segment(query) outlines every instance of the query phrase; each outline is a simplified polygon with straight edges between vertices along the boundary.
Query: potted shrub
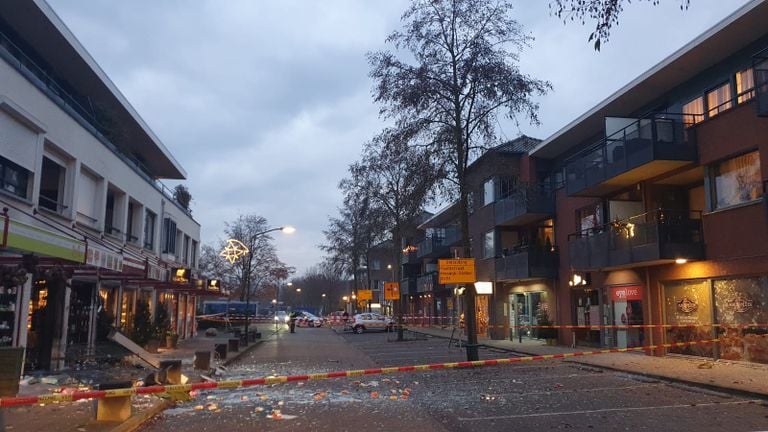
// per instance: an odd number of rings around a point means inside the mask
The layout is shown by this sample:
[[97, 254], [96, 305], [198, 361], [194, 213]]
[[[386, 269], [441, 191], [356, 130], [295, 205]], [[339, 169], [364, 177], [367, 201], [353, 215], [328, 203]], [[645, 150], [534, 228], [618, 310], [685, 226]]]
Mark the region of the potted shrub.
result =
[[136, 311], [130, 333], [130, 337], [136, 344], [144, 347], [149, 353], [156, 353], [159, 346], [159, 338], [157, 338], [155, 327], [152, 322], [147, 301], [139, 300], [136, 305]]
[[160, 303], [157, 307], [155, 318], [155, 325], [157, 338], [164, 343], [165, 347], [173, 349], [177, 347], [178, 338], [178, 334], [175, 333], [172, 328], [169, 315], [166, 307]]
[[545, 328], [548, 326], [552, 326], [554, 325], [550, 319], [548, 309], [545, 304], [540, 304], [537, 314], [537, 325], [540, 326], [538, 330], [538, 337], [541, 339], [545, 339], [548, 345], [555, 345], [557, 340], [558, 334], [558, 328]]

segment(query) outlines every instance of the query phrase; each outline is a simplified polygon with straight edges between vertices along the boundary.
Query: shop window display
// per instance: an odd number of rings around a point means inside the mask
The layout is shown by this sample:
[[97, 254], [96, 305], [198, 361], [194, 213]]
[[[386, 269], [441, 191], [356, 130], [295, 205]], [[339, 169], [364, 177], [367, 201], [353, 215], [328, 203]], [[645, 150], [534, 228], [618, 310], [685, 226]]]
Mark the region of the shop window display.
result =
[[755, 278], [747, 278], [716, 280], [713, 282], [714, 294], [715, 317], [720, 326], [719, 330], [720, 344], [720, 358], [727, 360], [736, 360], [768, 364], [768, 329], [764, 328], [764, 323], [768, 322], [768, 277], [759, 277]]
[[[713, 333], [711, 308], [712, 306], [710, 280], [696, 280], [694, 281], [684, 281], [665, 284], [665, 311], [666, 323], [673, 327], [666, 329], [667, 335], [666, 339], [667, 343], [684, 342], [712, 339]], [[711, 344], [705, 345], [693, 345], [668, 349], [670, 353], [710, 357], [714, 356], [714, 350]]]

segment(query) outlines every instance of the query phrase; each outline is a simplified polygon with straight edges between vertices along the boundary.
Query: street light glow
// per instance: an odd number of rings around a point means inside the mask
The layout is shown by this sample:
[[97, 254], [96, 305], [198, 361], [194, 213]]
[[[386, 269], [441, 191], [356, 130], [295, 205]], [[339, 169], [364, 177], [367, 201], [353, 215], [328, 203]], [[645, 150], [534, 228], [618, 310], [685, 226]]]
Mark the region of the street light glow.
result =
[[293, 226], [287, 225], [286, 226], [280, 227], [280, 231], [281, 231], [286, 234], [291, 234], [295, 232], [296, 230]]
[[301, 288], [297, 288], [296, 291], [297, 293], [301, 293], [302, 289], [301, 291]]

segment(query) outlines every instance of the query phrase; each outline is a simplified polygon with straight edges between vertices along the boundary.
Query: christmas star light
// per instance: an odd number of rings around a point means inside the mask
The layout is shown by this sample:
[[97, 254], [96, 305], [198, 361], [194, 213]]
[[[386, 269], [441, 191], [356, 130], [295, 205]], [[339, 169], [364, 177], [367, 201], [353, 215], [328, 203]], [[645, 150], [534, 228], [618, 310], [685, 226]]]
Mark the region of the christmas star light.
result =
[[239, 259], [249, 253], [249, 249], [241, 242], [235, 239], [229, 239], [224, 249], [221, 251], [220, 256], [226, 259], [232, 264]]

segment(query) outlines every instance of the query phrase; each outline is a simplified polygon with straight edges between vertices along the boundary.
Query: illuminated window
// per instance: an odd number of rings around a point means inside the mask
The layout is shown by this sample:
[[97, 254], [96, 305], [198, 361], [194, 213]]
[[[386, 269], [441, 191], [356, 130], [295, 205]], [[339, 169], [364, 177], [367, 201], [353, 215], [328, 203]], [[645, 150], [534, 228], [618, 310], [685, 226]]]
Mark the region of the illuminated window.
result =
[[718, 209], [757, 200], [762, 197], [762, 190], [760, 164], [758, 152], [754, 151], [723, 162], [715, 166], [713, 171], [714, 187], [714, 208]]
[[690, 125], [695, 124], [703, 120], [704, 116], [704, 97], [699, 97], [683, 105], [684, 122], [686, 125]]
[[485, 233], [483, 239], [483, 258], [491, 258], [495, 256], [495, 238], [494, 231], [492, 230]]
[[708, 110], [708, 116], [713, 117], [726, 110], [732, 107], [730, 83], [726, 83], [708, 92], [706, 95]]
[[752, 68], [750, 68], [737, 72], [735, 76], [736, 85], [737, 101], [740, 104], [746, 102], [754, 97], [754, 77]]

